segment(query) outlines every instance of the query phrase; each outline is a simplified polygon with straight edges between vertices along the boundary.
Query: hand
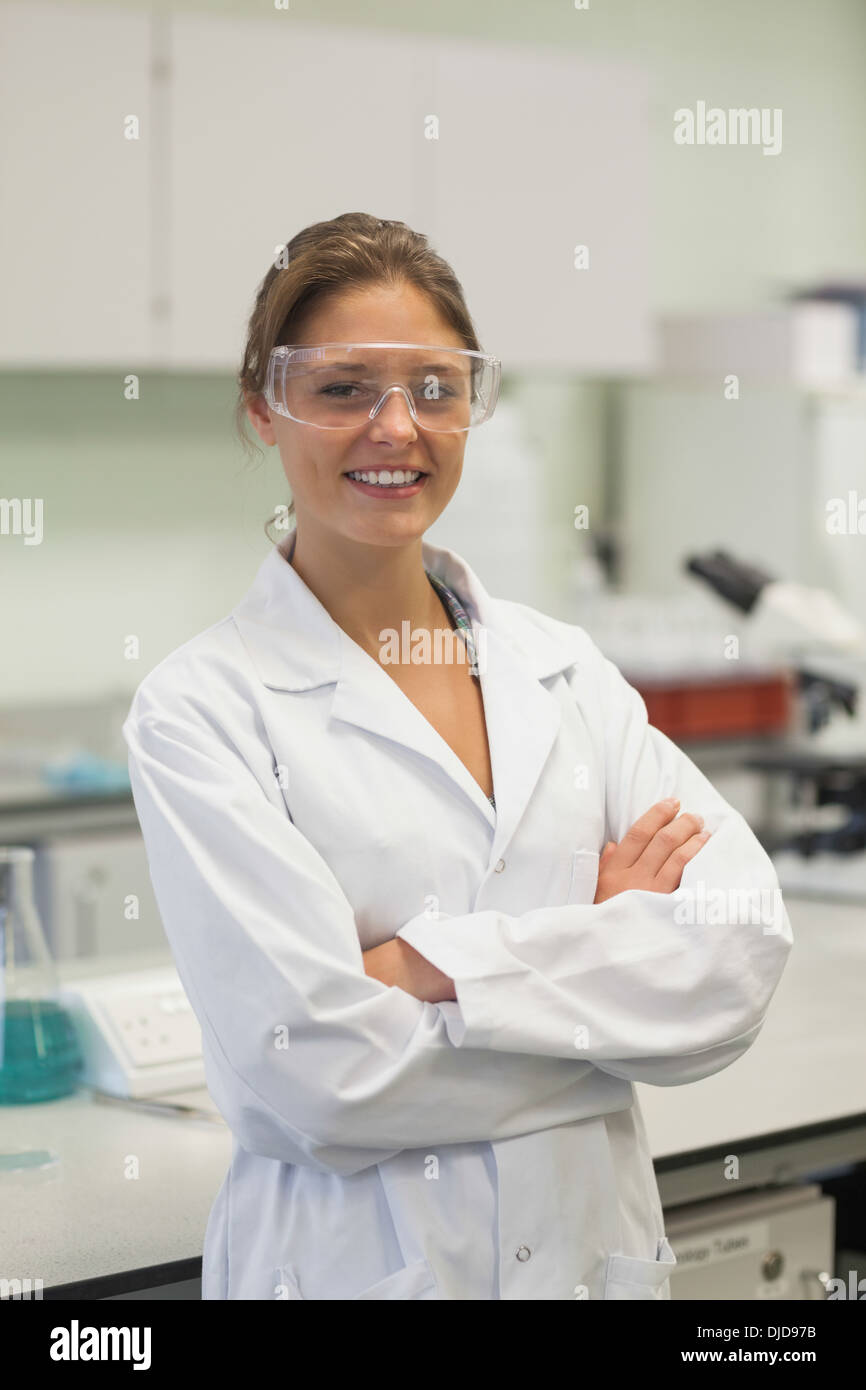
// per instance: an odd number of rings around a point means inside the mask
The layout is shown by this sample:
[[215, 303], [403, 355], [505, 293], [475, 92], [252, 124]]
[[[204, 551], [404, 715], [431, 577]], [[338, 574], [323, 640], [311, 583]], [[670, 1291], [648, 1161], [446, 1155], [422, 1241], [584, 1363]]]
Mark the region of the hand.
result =
[[624, 891], [637, 889], [669, 894], [679, 887], [684, 866], [696, 855], [709, 838], [710, 832], [701, 830], [703, 818], [690, 813], [676, 814], [680, 804], [677, 799], [657, 803], [633, 824], [619, 843], [611, 841], [605, 847], [600, 858], [598, 880], [594, 903], [600, 903]]
[[397, 937], [362, 953], [365, 973], [390, 987], [395, 985], [423, 1002], [437, 1003], [447, 1000], [456, 1000], [456, 988], [453, 980], [440, 971], [419, 952], [401, 938]]

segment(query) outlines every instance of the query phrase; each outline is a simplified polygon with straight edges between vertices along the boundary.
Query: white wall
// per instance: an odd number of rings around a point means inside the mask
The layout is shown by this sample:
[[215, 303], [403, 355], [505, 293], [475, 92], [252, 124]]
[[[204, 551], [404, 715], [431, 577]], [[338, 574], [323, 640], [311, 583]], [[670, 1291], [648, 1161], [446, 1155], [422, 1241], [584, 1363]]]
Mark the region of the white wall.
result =
[[[866, 274], [866, 86], [863, 77], [866, 6], [859, 0], [790, 4], [790, 0], [666, 1], [590, 0], [590, 9], [578, 12], [564, 0], [438, 0], [437, 5], [383, 0], [363, 8], [364, 23], [411, 32], [446, 32], [630, 58], [646, 63], [651, 71], [651, 303], [663, 312], [765, 303], [780, 287], [833, 274]], [[232, 382], [228, 376], [146, 382], [140, 416], [126, 415], [114, 375], [0, 373], [0, 495], [51, 498], [37, 584], [27, 548], [0, 547], [0, 617], [4, 667], [0, 684], [0, 705], [135, 684], [143, 671], [120, 662], [119, 640], [130, 631], [144, 636], [143, 667], [224, 614], [249, 584], [268, 546], [261, 525], [287, 491], [275, 453], [251, 471], [231, 435]], [[603, 506], [604, 394], [590, 383], [540, 374], [512, 384], [542, 456], [549, 545], [530, 600], [569, 616], [563, 578], [580, 539], [571, 524], [574, 503], [587, 500]], [[707, 496], [694, 478], [677, 493], [682, 467], [725, 469], [733, 458], [721, 435], [701, 450], [702, 418], [686, 409], [681, 458], [672, 458], [658, 431], [668, 388], [631, 387], [625, 427], [645, 434], [643, 481], [635, 477], [620, 520], [633, 546], [628, 572], [636, 587], [665, 583], [666, 550], [676, 536], [704, 534]], [[673, 110], [703, 99], [716, 104], [783, 108], [783, 152], [774, 159], [755, 149], [681, 148], [672, 143]], [[283, 22], [358, 23], [357, 0], [292, 0]], [[762, 459], [736, 475], [744, 507], [769, 484]], [[234, 14], [261, 13], [261, 0], [204, 0], [187, 8]], [[486, 582], [505, 561], [478, 548], [467, 556]], [[639, 531], [642, 491], [652, 480], [655, 529]], [[153, 0], [154, 13], [180, 10], [179, 0]], [[515, 274], [532, 276], [532, 246]], [[784, 507], [794, 509], [787, 535], [796, 533], [795, 499], [785, 496]], [[37, 307], [50, 333], [51, 305]], [[96, 0], [115, 10], [124, 0]], [[721, 538], [733, 546], [740, 529]]]

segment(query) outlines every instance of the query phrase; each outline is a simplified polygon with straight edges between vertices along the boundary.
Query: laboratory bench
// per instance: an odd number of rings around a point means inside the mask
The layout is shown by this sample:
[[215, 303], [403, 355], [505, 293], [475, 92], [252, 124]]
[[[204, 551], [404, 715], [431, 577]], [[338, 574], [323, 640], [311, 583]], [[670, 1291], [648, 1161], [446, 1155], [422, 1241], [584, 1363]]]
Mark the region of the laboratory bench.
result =
[[89, 832], [113, 832], [118, 830], [137, 829], [139, 824], [130, 788], [87, 792], [48, 787], [30, 780], [14, 783], [4, 777], [0, 799], [0, 844], [31, 844], [45, 838], [65, 835], [74, 836]]
[[[793, 1186], [866, 1159], [866, 1013], [862, 1005], [866, 942], [866, 915], [862, 907], [786, 897], [795, 943], [760, 1035], [747, 1053], [725, 1070], [686, 1087], [637, 1087], [667, 1219], [689, 1204], [723, 1196]], [[83, 1089], [70, 1097], [37, 1105], [0, 1108], [0, 1150], [45, 1150], [47, 1166], [0, 1172], [0, 1277], [42, 1278], [44, 1299], [199, 1298], [202, 1245], [208, 1214], [231, 1158], [231, 1137], [204, 1091], [170, 1097], [200, 1107], [205, 1114], [179, 1117], [97, 1097]], [[725, 1174], [731, 1154], [739, 1160], [739, 1177], [734, 1184]]]

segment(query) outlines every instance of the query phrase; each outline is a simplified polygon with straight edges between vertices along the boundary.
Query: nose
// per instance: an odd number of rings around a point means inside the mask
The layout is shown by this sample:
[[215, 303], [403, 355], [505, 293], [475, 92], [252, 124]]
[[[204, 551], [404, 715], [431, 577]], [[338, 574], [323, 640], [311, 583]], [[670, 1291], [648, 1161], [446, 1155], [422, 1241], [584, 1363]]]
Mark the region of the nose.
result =
[[375, 412], [371, 425], [371, 430], [380, 432], [388, 437], [403, 440], [410, 440], [417, 437], [417, 429], [411, 414], [408, 397], [398, 385], [388, 388], [379, 404], [374, 408]]

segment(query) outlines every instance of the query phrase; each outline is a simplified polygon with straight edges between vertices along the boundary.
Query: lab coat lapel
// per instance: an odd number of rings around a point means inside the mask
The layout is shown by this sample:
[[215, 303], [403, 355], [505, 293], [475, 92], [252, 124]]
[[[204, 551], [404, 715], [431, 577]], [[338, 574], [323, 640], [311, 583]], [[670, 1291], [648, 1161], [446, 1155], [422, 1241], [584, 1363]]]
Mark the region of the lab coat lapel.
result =
[[406, 747], [431, 761], [469, 797], [495, 831], [490, 855], [501, 858], [528, 804], [556, 738], [561, 720], [560, 706], [501, 632], [489, 627], [485, 629], [486, 651], [479, 664], [497, 811], [458, 756], [378, 663], [349, 638], [345, 639], [344, 661], [330, 715]]
[[486, 629], [487, 650], [486, 671], [482, 670], [481, 680], [490, 749], [497, 814], [491, 858], [494, 862], [503, 857], [537, 786], [558, 734], [562, 717], [559, 703], [534, 674], [525, 656], [515, 649], [502, 632], [491, 626]]
[[251, 589], [232, 615], [259, 676], [270, 689], [297, 691], [335, 684], [330, 716], [406, 747], [433, 764], [467, 796], [494, 831], [490, 859], [502, 857], [528, 805], [556, 739], [561, 720], [559, 701], [543, 685], [543, 680], [573, 664], [576, 656], [572, 631], [561, 624], [562, 638], [552, 636], [537, 625], [521, 606], [492, 599], [467, 563], [453, 551], [422, 543], [424, 566], [456, 591], [466, 606], [476, 636], [496, 802], [496, 812], [461, 760], [381, 666], [337, 625], [289, 563], [294, 534], [268, 554]]
[[432, 762], [471, 799], [492, 826], [496, 818], [493, 808], [483, 791], [460, 759], [392, 678], [367, 652], [344, 634], [343, 661], [331, 709], [331, 717], [353, 725], [409, 749]]
[[491, 849], [491, 864], [503, 857], [536, 789], [557, 737], [562, 719], [561, 705], [543, 682], [577, 663], [579, 642], [576, 628], [544, 617], [521, 604], [495, 599], [489, 594], [471, 567], [457, 553], [425, 543], [422, 548], [426, 568], [444, 580], [461, 598], [472, 622], [478, 656], [496, 803], [495, 831]]
[[468, 797], [494, 830], [490, 860], [502, 857], [535, 790], [561, 724], [561, 706], [540, 681], [538, 669], [547, 675], [572, 663], [575, 655], [521, 628], [524, 646], [514, 645], [508, 609], [490, 597], [466, 562], [453, 552], [423, 544], [424, 566], [441, 578], [461, 596], [472, 621], [478, 652], [496, 811], [463, 762], [375, 660], [347, 636], [343, 635], [343, 662], [331, 711], [332, 716], [403, 745], [431, 761]]

